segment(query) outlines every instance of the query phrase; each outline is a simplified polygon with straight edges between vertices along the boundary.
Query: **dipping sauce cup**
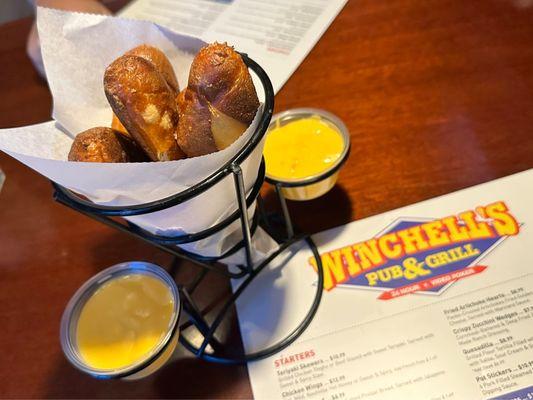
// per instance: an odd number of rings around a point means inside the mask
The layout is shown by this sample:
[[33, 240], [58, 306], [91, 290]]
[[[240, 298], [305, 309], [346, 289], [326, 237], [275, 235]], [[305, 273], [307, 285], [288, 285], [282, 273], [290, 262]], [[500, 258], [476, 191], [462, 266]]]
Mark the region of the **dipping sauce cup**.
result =
[[80, 287], [69, 302], [62, 317], [60, 338], [63, 351], [67, 358], [76, 368], [97, 378], [106, 379], [110, 378], [139, 379], [151, 374], [165, 364], [174, 352], [178, 339], [178, 324], [181, 307], [178, 289], [172, 277], [164, 270], [156, 265], [143, 262], [128, 262], [113, 266], [97, 274]]
[[339, 170], [348, 157], [350, 148], [350, 139], [348, 131], [344, 123], [336, 116], [326, 111], [312, 108], [300, 108], [290, 110], [274, 115], [271, 123], [267, 132], [264, 154], [266, 165], [266, 182], [279, 186], [284, 197], [288, 199], [302, 201], [314, 199], [328, 192], [336, 183]]

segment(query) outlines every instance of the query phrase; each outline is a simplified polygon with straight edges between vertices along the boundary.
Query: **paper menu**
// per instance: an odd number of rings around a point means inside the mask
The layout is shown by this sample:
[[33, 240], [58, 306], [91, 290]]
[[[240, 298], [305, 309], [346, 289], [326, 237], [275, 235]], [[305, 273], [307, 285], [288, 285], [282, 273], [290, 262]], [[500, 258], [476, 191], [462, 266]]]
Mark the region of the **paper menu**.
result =
[[[533, 169], [509, 177], [351, 223], [314, 236], [326, 268], [327, 284], [318, 313], [306, 332], [291, 346], [270, 358], [248, 365], [254, 396], [258, 399], [282, 398], [287, 399], [533, 399], [533, 273], [528, 250], [533, 242], [533, 189]], [[305, 315], [315, 292], [317, 276], [310, 262], [310, 251], [302, 245], [300, 251], [286, 255], [246, 291], [237, 304], [244, 345], [247, 351], [256, 351], [286, 336]], [[379, 247], [382, 260], [378, 255], [367, 252], [375, 246]]]
[[157, 22], [179, 32], [200, 37], [207, 42], [226, 41], [242, 52], [246, 53], [264, 68], [272, 81], [275, 92], [279, 90], [313, 47], [346, 3], [348, 0], [271, 0], [267, 1], [257, 0], [135, 0], [120, 13], [123, 17], [144, 19]]

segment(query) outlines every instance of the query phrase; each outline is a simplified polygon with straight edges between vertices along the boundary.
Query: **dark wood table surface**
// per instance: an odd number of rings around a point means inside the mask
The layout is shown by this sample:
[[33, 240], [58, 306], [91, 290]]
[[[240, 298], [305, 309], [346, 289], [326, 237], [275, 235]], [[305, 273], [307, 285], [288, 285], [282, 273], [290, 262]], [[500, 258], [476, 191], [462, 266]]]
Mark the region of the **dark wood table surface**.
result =
[[[393, 0], [384, 2], [362, 0], [349, 2], [276, 98], [276, 111], [305, 106], [327, 109], [343, 119], [351, 131], [352, 153], [334, 190], [316, 201], [289, 204], [296, 222], [307, 231], [315, 232], [504, 176], [533, 167], [533, 3], [525, 0]], [[165, 266], [171, 262], [169, 255], [89, 219], [54, 202], [49, 181], [2, 153], [0, 166], [8, 176], [0, 196], [0, 397], [31, 397], [119, 397], [250, 398], [251, 392], [246, 367], [216, 365], [177, 355], [174, 361], [152, 377], [137, 382], [97, 381], [72, 368], [62, 354], [58, 338], [60, 317], [69, 298], [86, 279], [105, 267], [127, 260], [146, 260]], [[25, 39], [32, 21], [28, 19], [0, 25], [0, 129], [50, 120], [51, 99], [47, 86], [35, 73], [25, 53]], [[226, 281], [210, 276], [201, 291], [205, 296], [228, 291]], [[271, 198], [269, 188], [265, 188], [265, 197]]]

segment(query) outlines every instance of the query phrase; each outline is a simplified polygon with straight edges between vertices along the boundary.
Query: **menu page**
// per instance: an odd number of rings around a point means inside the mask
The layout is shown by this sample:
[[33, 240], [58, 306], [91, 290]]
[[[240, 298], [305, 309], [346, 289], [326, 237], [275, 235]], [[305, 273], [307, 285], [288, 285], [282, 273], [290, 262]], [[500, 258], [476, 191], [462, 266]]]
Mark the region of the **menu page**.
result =
[[533, 241], [533, 169], [515, 175], [355, 222], [315, 235], [325, 274], [324, 288], [317, 288], [316, 261], [307, 247], [301, 244], [281, 256], [247, 290], [237, 303], [240, 326], [247, 352], [257, 351], [282, 339], [302, 321], [309, 309], [316, 290], [323, 290], [323, 297], [316, 316], [306, 331], [292, 345], [271, 357], [247, 365], [255, 399], [431, 399], [499, 399], [518, 400], [533, 399], [533, 267], [530, 260]]
[[159, 23], [181, 33], [199, 37], [208, 42], [227, 42], [235, 47], [238, 51], [246, 53], [264, 68], [272, 81], [275, 92], [279, 90], [313, 47], [348, 0], [271, 0], [267, 1], [261, 0], [135, 0], [120, 13], [124, 17], [144, 19]]

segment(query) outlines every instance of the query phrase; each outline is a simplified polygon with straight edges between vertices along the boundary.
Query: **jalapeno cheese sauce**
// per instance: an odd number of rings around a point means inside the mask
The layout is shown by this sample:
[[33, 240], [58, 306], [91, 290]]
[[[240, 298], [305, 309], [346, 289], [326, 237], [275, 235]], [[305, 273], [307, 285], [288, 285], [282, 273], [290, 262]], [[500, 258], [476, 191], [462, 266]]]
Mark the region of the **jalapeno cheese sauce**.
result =
[[140, 273], [120, 276], [107, 281], [93, 293], [83, 306], [77, 324], [76, 335], [78, 351], [85, 363], [93, 368], [105, 370], [123, 368], [140, 362], [149, 357], [168, 332], [169, 326], [173, 313], [174, 301], [170, 288], [163, 282], [157, 278]]
[[326, 171], [338, 160], [345, 146], [343, 138], [339, 132], [327, 123], [316, 116], [290, 122], [284, 125], [271, 128], [267, 137], [264, 150], [267, 175], [278, 179], [291, 181], [311, 177]]

